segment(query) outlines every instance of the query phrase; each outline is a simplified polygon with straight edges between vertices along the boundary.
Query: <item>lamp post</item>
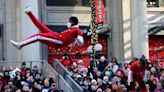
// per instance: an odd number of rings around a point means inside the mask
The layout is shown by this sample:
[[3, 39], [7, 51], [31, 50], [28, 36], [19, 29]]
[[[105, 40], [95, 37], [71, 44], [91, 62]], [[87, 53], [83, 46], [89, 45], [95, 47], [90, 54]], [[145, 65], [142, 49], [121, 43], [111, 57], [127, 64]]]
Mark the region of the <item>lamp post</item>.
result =
[[91, 61], [95, 63], [93, 63], [95, 67], [96, 65], [97, 67], [97, 63], [98, 61], [96, 59], [96, 53], [95, 48], [95, 44], [98, 43], [98, 34], [96, 33], [97, 29], [97, 25], [98, 26], [96, 22], [95, 15], [95, 0], [90, 0], [91, 10], [91, 22], [90, 26], [91, 32], [91, 40], [92, 48], [92, 52], [91, 56], [92, 60]]
[[98, 42], [98, 36], [97, 31], [99, 27], [103, 25], [105, 12], [103, 0], [90, 0], [91, 14], [91, 22], [90, 26], [91, 32], [91, 37], [92, 51], [91, 58], [93, 59], [90, 61], [95, 62], [93, 63], [95, 67], [96, 65], [97, 67], [98, 60], [96, 58], [96, 53], [95, 46]]

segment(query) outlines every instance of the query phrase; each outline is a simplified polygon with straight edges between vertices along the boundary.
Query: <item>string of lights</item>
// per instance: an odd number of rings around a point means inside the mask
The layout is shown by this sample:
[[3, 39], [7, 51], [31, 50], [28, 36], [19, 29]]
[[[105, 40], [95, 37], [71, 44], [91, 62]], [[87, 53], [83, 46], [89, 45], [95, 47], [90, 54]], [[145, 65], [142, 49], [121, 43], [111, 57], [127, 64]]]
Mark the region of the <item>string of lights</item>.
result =
[[93, 51], [91, 55], [92, 59], [91, 57], [92, 60], [90, 60], [94, 62], [94, 66], [97, 66], [98, 60], [96, 59], [96, 55], [95, 44], [98, 43], [98, 34], [96, 33], [98, 25], [96, 22], [96, 16], [95, 11], [96, 13], [95, 9], [96, 11], [95, 6], [95, 0], [90, 0], [91, 14], [91, 22], [90, 26], [91, 32], [91, 37], [92, 51]]

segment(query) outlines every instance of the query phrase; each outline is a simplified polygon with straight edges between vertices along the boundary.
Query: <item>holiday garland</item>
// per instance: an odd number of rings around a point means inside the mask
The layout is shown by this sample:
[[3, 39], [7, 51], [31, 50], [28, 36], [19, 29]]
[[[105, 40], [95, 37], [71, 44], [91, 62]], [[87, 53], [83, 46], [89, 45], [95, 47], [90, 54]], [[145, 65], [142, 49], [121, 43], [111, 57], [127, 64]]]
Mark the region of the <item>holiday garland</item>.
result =
[[95, 0], [90, 0], [91, 12], [91, 22], [90, 26], [91, 32], [91, 41], [92, 47], [92, 51], [91, 58], [92, 56], [92, 61], [94, 61], [94, 66], [97, 66], [98, 61], [97, 61], [96, 57], [96, 53], [95, 46], [97, 42], [98, 44], [98, 34], [96, 33], [98, 25], [96, 22], [96, 18], [95, 11], [96, 13], [95, 9], [96, 11], [95, 6]]

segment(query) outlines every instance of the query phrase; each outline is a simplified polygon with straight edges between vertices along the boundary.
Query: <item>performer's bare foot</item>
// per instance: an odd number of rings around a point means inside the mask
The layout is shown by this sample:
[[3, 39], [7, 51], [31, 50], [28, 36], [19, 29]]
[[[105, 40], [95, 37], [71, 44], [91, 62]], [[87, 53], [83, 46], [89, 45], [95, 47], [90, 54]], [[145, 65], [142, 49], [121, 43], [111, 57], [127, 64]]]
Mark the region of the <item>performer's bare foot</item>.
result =
[[16, 42], [12, 40], [9, 41], [13, 44], [11, 45], [13, 45], [19, 49], [21, 49], [21, 47], [18, 42]]
[[27, 4], [24, 11], [25, 13], [29, 13], [31, 10], [31, 4], [29, 4], [31, 3]]

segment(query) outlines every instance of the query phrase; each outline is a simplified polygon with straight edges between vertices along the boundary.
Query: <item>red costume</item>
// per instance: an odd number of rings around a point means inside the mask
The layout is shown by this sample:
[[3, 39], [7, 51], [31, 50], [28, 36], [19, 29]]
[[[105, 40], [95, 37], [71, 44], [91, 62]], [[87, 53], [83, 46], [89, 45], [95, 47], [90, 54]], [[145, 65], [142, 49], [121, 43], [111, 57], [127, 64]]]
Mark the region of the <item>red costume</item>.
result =
[[70, 58], [65, 56], [63, 56], [60, 60], [61, 63], [68, 68], [71, 68], [72, 64], [72, 62]]
[[[142, 87], [146, 85], [143, 85], [143, 82], [144, 72], [146, 69], [146, 67], [142, 67], [138, 64], [142, 61], [135, 61], [131, 64], [130, 69], [128, 76], [128, 83], [133, 82], [134, 83], [134, 87], [136, 82], [139, 84], [140, 92], [147, 92], [146, 88], [144, 88]], [[129, 92], [136, 92], [135, 89], [132, 91]]]
[[31, 11], [26, 11], [27, 14], [35, 25], [41, 32], [41, 33], [34, 35], [28, 38], [23, 41], [19, 42], [16, 42], [11, 40], [11, 43], [17, 47], [20, 48], [26, 45], [30, 44], [34, 42], [39, 41], [45, 44], [51, 45], [51, 46], [59, 48], [60, 47], [69, 46], [67, 45], [73, 46], [77, 45], [82, 46], [84, 42], [83, 39], [82, 35], [83, 35], [81, 31], [77, 25], [78, 23], [78, 19], [75, 17], [70, 17], [69, 20], [70, 24], [70, 28], [69, 28], [63, 32], [59, 33], [55, 32], [51, 30], [37, 19], [32, 13]]

